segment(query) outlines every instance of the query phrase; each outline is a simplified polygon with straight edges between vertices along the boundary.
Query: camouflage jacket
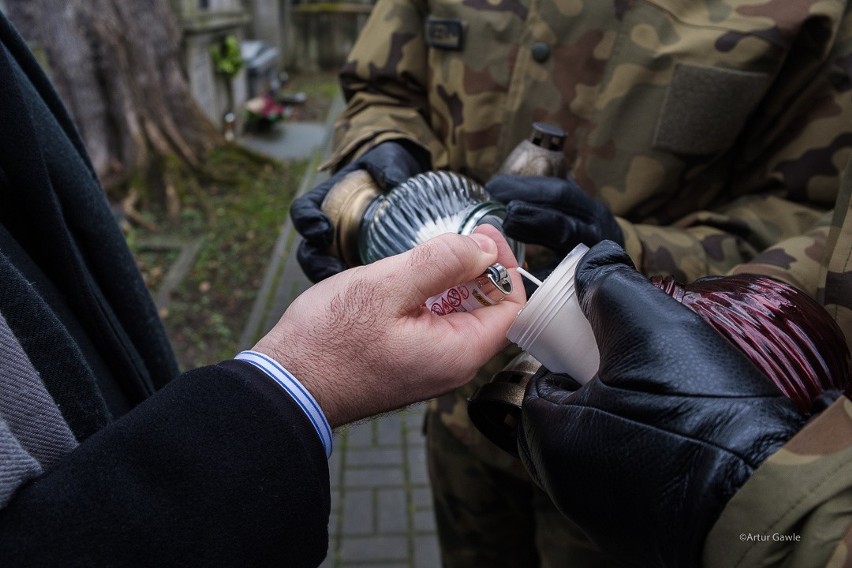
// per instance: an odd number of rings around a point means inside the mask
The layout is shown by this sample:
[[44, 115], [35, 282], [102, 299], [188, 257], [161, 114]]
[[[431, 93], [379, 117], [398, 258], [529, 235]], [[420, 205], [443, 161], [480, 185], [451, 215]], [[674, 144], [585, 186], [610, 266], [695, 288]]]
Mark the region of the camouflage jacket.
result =
[[[852, 148], [852, 2], [841, 0], [627, 0], [604, 2], [522, 0], [379, 0], [341, 75], [347, 106], [336, 125], [335, 150], [327, 166], [336, 167], [381, 141], [404, 137], [429, 149], [435, 167], [459, 171], [484, 182], [537, 120], [556, 123], [570, 133], [565, 155], [579, 183], [618, 215], [632, 259], [645, 274], [672, 274], [685, 283], [708, 273], [761, 272], [780, 277], [821, 298], [852, 340], [852, 287], [847, 276], [852, 255], [852, 215], [847, 216], [849, 184], [834, 213], [841, 173]], [[842, 566], [850, 561], [849, 513], [852, 509], [852, 403], [844, 396], [760, 467], [731, 502], [707, 539], [706, 566]]]
[[[852, 143], [852, 17], [848, 0], [624, 0], [612, 2], [505, 0], [499, 2], [430, 0], [379, 0], [340, 75], [348, 105], [336, 125], [335, 151], [327, 165], [336, 167], [383, 140], [405, 137], [429, 149], [435, 168], [449, 168], [485, 182], [514, 146], [528, 135], [532, 121], [552, 121], [570, 133], [564, 152], [575, 177], [588, 192], [605, 202], [620, 219], [628, 251], [642, 272], [671, 274], [686, 282], [704, 275], [724, 273], [781, 240], [809, 233], [835, 201], [838, 176]], [[798, 281], [819, 263], [812, 247], [823, 245], [824, 231], [790, 243], [785, 255], [763, 256], [761, 267], [815, 294], [815, 280]]]
[[[760, 566], [807, 567], [852, 567], [852, 400], [843, 396], [815, 419], [758, 469], [728, 504], [705, 542], [704, 564], [708, 567]], [[844, 331], [848, 346], [852, 347], [852, 159], [844, 174], [823, 260], [819, 298]]]

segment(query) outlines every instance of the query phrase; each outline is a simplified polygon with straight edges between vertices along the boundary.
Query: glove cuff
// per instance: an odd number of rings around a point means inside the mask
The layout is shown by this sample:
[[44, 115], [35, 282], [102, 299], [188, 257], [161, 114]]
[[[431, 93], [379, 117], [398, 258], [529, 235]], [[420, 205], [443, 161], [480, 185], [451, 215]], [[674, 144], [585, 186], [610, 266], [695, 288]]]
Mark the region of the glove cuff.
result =
[[431, 153], [426, 148], [408, 139], [403, 138], [399, 139], [393, 140], [387, 142], [399, 144], [414, 160], [416, 162], [420, 172], [424, 172], [432, 169]]

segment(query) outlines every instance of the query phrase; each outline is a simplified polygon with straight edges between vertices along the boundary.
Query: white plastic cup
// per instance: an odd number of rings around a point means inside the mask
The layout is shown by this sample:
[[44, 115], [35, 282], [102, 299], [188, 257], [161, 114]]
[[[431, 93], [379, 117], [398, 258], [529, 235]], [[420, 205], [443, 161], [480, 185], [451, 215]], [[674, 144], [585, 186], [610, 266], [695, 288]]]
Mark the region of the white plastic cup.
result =
[[591, 326], [581, 310], [576, 296], [574, 278], [577, 266], [588, 250], [587, 246], [580, 244], [573, 249], [535, 291], [521, 310], [507, 332], [507, 338], [539, 361], [550, 371], [567, 374], [582, 384], [592, 379], [599, 369], [600, 355]]

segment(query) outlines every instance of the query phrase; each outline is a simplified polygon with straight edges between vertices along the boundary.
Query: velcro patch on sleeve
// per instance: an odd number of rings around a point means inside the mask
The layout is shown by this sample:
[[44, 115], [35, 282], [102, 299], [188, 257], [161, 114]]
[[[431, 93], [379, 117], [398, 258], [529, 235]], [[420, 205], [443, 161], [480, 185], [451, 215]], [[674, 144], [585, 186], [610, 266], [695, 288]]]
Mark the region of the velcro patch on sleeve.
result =
[[454, 51], [462, 51], [464, 43], [464, 34], [465, 24], [463, 21], [455, 19], [443, 19], [430, 16], [426, 22], [426, 41], [429, 46], [433, 48]]

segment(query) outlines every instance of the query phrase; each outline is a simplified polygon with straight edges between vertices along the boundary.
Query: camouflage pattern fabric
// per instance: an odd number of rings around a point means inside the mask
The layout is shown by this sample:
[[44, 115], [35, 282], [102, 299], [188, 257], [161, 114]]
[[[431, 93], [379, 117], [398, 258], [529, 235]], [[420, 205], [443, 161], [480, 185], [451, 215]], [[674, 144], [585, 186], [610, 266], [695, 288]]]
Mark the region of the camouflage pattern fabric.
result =
[[[379, 0], [340, 77], [349, 104], [335, 127], [335, 152], [327, 165], [334, 167], [386, 139], [407, 138], [429, 149], [435, 167], [455, 170], [486, 181], [513, 147], [528, 134], [532, 120], [552, 121], [570, 133], [564, 152], [576, 178], [587, 191], [605, 202], [628, 229], [628, 252], [645, 274], [673, 274], [688, 282], [709, 272], [723, 273], [780, 240], [807, 232], [835, 202], [838, 175], [852, 146], [852, 25], [846, 0], [741, 1], [625, 0], [609, 2], [506, 0], [499, 2], [466, 1]], [[435, 21], [459, 23], [461, 44], [448, 49], [435, 35]], [[733, 199], [746, 196], [735, 210], [725, 208]], [[763, 207], [770, 196], [778, 200], [769, 211]], [[796, 258], [804, 251], [788, 251]]]
[[[536, 121], [554, 122], [570, 133], [564, 151], [573, 174], [585, 190], [608, 205], [619, 218], [629, 255], [644, 274], [671, 274], [685, 282], [709, 274], [737, 271], [762, 272], [785, 279], [815, 295], [841, 171], [852, 148], [852, 4], [846, 0], [614, 0], [610, 2], [533, 0], [379, 0], [340, 75], [347, 106], [336, 124], [334, 153], [324, 167], [337, 168], [381, 141], [405, 138], [429, 150], [435, 169], [451, 169], [485, 182]], [[470, 465], [502, 454], [477, 434], [465, 412], [466, 397], [491, 375], [485, 369], [474, 383], [431, 404], [430, 416], [465, 445]], [[441, 487], [450, 474], [432, 477], [437, 509], [450, 502], [461, 503], [478, 487]], [[496, 480], [481, 479], [496, 492], [503, 491]], [[444, 451], [430, 441], [433, 452]]]
[[[707, 567], [759, 566], [852, 568], [852, 403], [845, 395], [815, 419], [757, 470], [726, 507], [707, 539], [705, 546], [704, 563]], [[839, 324], [852, 352], [852, 159], [844, 171], [834, 215], [825, 245], [821, 250], [823, 267], [818, 298]]]
[[705, 545], [703, 565], [708, 568], [768, 566], [790, 568], [835, 568], [852, 567], [852, 401], [842, 396], [762, 465], [731, 500], [712, 529]]
[[833, 317], [845, 334], [847, 345], [852, 353], [852, 160], [850, 160], [846, 168], [828, 239], [824, 259], [821, 284], [817, 297]]

